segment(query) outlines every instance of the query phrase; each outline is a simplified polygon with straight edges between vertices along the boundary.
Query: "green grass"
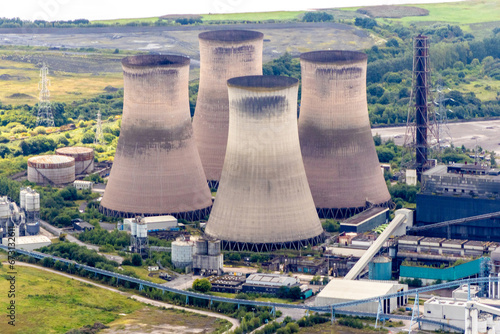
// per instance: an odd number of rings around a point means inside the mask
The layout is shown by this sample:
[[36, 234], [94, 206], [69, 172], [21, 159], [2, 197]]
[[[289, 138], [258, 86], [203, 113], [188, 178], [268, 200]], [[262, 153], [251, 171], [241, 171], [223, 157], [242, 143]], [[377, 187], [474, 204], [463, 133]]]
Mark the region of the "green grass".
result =
[[202, 21], [224, 21], [226, 20], [231, 21], [242, 21], [246, 20], [251, 21], [277, 20], [288, 20], [297, 19], [299, 15], [306, 13], [306, 11], [278, 11], [276, 12], [245, 13], [223, 14], [210, 14], [202, 15]]
[[129, 270], [133, 272], [141, 278], [141, 279], [153, 282], [154, 283], [165, 283], [166, 281], [161, 279], [157, 277], [149, 277], [148, 275], [149, 273], [146, 267], [145, 267], [124, 266], [123, 265], [123, 269], [129, 271]]
[[451, 3], [419, 4], [418, 7], [429, 10], [429, 16], [420, 16], [406, 17], [399, 19], [389, 19], [392, 21], [409, 24], [415, 22], [439, 22], [454, 23], [462, 25], [477, 23], [496, 21], [499, 21], [500, 3], [496, 0], [476, 0], [472, 1], [467, 1]]
[[102, 24], [110, 24], [108, 25], [122, 24], [122, 25], [133, 22], [154, 22], [158, 21], [159, 17], [151, 17], [147, 18], [135, 18], [123, 19], [103, 20], [99, 20], [91, 21], [91, 23]]
[[[475, 80], [468, 84], [460, 84], [458, 90], [464, 93], [467, 92], [474, 92], [477, 98], [478, 98], [482, 101], [492, 101], [497, 98], [497, 94], [500, 90], [500, 80], [496, 80], [489, 77], [486, 77], [481, 79]], [[489, 86], [491, 88], [486, 88]]]
[[[93, 324], [95, 322], [108, 323], [118, 318], [120, 314], [129, 314], [143, 307], [143, 304], [116, 293], [84, 283], [33, 268], [17, 266], [16, 296], [15, 300], [17, 308], [15, 331], [4, 319], [0, 322], [0, 333], [32, 334], [43, 333], [65, 333], [71, 329]], [[5, 264], [0, 270], [1, 277], [0, 282], [0, 290], [4, 292], [8, 291], [7, 270]], [[5, 311], [9, 301], [5, 294], [0, 299], [0, 308]]]

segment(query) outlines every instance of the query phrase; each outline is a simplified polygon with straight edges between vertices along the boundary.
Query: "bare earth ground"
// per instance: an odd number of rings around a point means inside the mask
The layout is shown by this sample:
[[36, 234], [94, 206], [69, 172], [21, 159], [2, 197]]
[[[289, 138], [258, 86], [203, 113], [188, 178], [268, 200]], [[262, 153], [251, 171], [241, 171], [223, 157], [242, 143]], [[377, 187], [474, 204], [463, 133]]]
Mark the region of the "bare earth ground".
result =
[[[500, 130], [500, 120], [491, 120], [489, 121], [480, 121], [448, 124], [447, 128], [442, 128], [441, 133], [445, 136], [445, 140], [442, 145], [450, 145], [450, 141], [455, 147], [459, 147], [463, 145], [467, 148], [474, 149], [477, 145], [488, 151], [495, 151], [497, 155], [500, 154], [500, 140], [499, 136]], [[404, 143], [405, 132], [406, 128], [402, 127], [372, 128], [372, 135], [379, 134], [385, 142], [385, 140], [393, 139], [397, 145], [403, 145]]]
[[[39, 269], [93, 285], [128, 297], [149, 305], [186, 312], [197, 313], [196, 317], [179, 316], [178, 314], [167, 314], [160, 310], [147, 307], [139, 312], [135, 312], [131, 315], [107, 324], [110, 328], [101, 332], [104, 334], [125, 333], [123, 334], [132, 333], [136, 334], [147, 333], [159, 334], [163, 333], [167, 334], [171, 333], [180, 334], [205, 333], [210, 333], [216, 325], [216, 319], [223, 319], [232, 323], [231, 331], [239, 326], [239, 320], [227, 316], [212, 312], [187, 308], [149, 299], [145, 297], [130, 294], [105, 285], [99, 284], [89, 280], [54, 270], [26, 263], [18, 262], [15, 265], [31, 267]], [[205, 318], [200, 320], [198, 314]]]
[[[331, 23], [297, 23], [275, 24], [246, 24], [217, 26], [153, 27], [94, 28], [28, 29], [24, 30], [8, 29], [2, 29], [0, 37], [0, 45], [22, 45], [55, 47], [112, 49], [146, 51], [189, 55], [192, 59], [193, 66], [198, 63], [193, 59], [199, 59], [198, 34], [203, 31], [217, 29], [251, 29], [261, 31], [264, 35], [264, 62], [276, 58], [286, 51], [294, 54], [321, 49], [363, 50], [372, 46], [374, 42], [367, 32], [350, 25]], [[120, 71], [119, 67], [111, 66], [112, 71]]]

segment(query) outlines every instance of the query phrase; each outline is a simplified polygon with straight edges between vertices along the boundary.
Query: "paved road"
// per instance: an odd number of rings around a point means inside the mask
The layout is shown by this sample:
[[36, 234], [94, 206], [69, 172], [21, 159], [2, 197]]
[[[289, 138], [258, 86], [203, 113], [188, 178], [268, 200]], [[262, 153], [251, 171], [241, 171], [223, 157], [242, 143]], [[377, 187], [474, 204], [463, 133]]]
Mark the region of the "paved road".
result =
[[[147, 304], [158, 307], [162, 307], [182, 310], [194, 313], [196, 313], [226, 320], [231, 322], [232, 326], [229, 331], [233, 331], [241, 324], [238, 320], [221, 314], [208, 311], [193, 309], [170, 304], [154, 300], [141, 296], [135, 295], [125, 292], [119, 290], [108, 286], [96, 283], [92, 281], [62, 272], [39, 266], [27, 263], [17, 262], [16, 265], [21, 266], [30, 267], [49, 272], [73, 279], [79, 281], [93, 285], [97, 287], [105, 289], [109, 291], [117, 293]], [[9, 265], [5, 261], [4, 265]]]
[[[83, 246], [91, 250], [95, 250], [101, 255], [105, 257], [109, 260], [117, 262], [120, 264], [124, 261], [123, 257], [116, 255], [111, 255], [99, 252], [99, 246], [95, 245], [87, 244], [82, 242], [70, 234], [66, 234], [66, 239], [71, 242], [74, 243], [78, 244], [79, 246]], [[59, 236], [62, 233], [66, 233], [66, 231], [60, 228], [54, 226], [40, 219], [40, 223], [46, 230], [47, 228], [49, 232], [53, 231], [57, 231]]]

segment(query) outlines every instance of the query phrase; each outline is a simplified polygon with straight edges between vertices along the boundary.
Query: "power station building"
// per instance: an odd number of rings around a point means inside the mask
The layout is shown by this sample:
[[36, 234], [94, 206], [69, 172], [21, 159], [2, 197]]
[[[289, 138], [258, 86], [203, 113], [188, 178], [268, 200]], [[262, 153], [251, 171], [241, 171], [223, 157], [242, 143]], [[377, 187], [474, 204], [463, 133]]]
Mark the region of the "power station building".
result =
[[189, 67], [190, 60], [186, 57], [169, 55], [143, 55], [124, 58], [122, 62], [124, 77], [124, 106], [121, 130], [114, 161], [107, 186], [100, 207], [101, 211], [108, 215], [126, 217], [161, 215], [170, 215], [189, 220], [199, 220], [207, 215], [212, 204], [210, 192], [194, 140], [189, 109], [188, 89]]
[[255, 31], [237, 30], [215, 30], [199, 34], [200, 54], [200, 77], [198, 94], [195, 113], [193, 120], [193, 127], [200, 156], [207, 179], [212, 186], [216, 187], [220, 178], [225, 155], [228, 134], [229, 114], [229, 105], [227, 87], [227, 80], [231, 78], [246, 75], [262, 75], [262, 67], [263, 34]]
[[347, 51], [317, 51], [301, 54], [302, 92], [299, 125], [299, 135], [304, 164], [313, 198], [320, 217], [331, 218], [344, 218], [360, 212], [371, 206], [386, 206], [391, 200], [380, 166], [371, 132], [367, 107], [366, 88], [367, 55], [361, 52]]
[[222, 249], [229, 250], [270, 251], [280, 248], [297, 248], [307, 245], [313, 245], [323, 240], [323, 230], [316, 211], [307, 180], [300, 151], [297, 127], [297, 102], [298, 80], [290, 77], [268, 76], [245, 76], [228, 80], [230, 114], [227, 149], [217, 196], [205, 231], [207, 235], [222, 240]]

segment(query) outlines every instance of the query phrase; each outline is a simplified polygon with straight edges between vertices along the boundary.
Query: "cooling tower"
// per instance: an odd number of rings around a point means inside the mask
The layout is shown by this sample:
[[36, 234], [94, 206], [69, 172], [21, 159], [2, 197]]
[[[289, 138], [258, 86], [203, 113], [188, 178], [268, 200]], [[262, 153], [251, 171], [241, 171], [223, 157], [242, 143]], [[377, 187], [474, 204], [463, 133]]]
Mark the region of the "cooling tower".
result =
[[368, 114], [366, 95], [366, 79], [367, 57], [365, 53], [349, 51], [318, 51], [301, 54], [302, 94], [299, 124], [299, 135], [303, 159], [311, 191], [320, 217], [333, 218], [341, 218], [355, 214], [372, 205], [387, 205], [391, 199], [382, 173], [372, 137]]
[[263, 34], [259, 32], [240, 30], [220, 30], [206, 32], [199, 34], [200, 52], [200, 81], [195, 114], [193, 120], [193, 127], [200, 156], [206, 176], [212, 186], [217, 187], [220, 177], [225, 155], [228, 134], [229, 106], [227, 88], [227, 80], [231, 78], [246, 75], [262, 75], [262, 67]]
[[124, 58], [122, 62], [124, 78], [124, 108], [120, 134], [115, 156], [108, 183], [101, 204], [101, 210], [109, 215], [129, 217], [171, 214], [181, 219], [196, 220], [205, 217], [211, 204], [211, 196], [194, 140], [189, 109], [188, 94], [189, 58], [169, 55], [145, 55]]
[[308, 184], [301, 156], [297, 125], [297, 104], [298, 80], [288, 77], [266, 76], [245, 76], [228, 80], [230, 114], [227, 150], [216, 199], [206, 229], [206, 235], [223, 240], [223, 249], [228, 250], [270, 251], [281, 248], [297, 248], [318, 243], [323, 240], [323, 230], [317, 214]]

